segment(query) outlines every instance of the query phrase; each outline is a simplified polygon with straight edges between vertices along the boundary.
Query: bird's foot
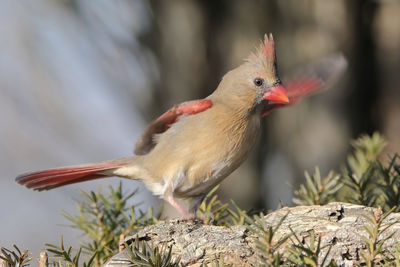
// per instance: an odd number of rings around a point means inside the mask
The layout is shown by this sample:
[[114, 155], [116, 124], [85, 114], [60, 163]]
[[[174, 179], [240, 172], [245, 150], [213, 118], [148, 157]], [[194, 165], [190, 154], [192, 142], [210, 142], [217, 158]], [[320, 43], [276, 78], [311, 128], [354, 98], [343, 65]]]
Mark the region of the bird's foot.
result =
[[167, 200], [173, 207], [177, 209], [182, 216], [178, 221], [181, 222], [189, 222], [191, 221], [197, 223], [202, 223], [204, 222], [202, 218], [197, 217], [195, 213], [188, 212], [185, 208], [180, 205], [173, 197], [168, 197]]
[[199, 223], [208, 225], [212, 225], [215, 219], [215, 218], [214, 214], [213, 214], [209, 212], [201, 214], [198, 215], [190, 213], [180, 219], [179, 220], [179, 221], [190, 222]]
[[203, 222], [204, 224], [211, 225], [213, 224], [215, 217], [213, 213], [209, 212], [204, 212], [206, 213], [201, 214], [196, 217], [200, 218]]
[[183, 222], [187, 223], [194, 222], [192, 223], [197, 224], [199, 223], [204, 224], [204, 218], [203, 220], [202, 216], [197, 216], [193, 213], [188, 213], [187, 211], [182, 217], [178, 219], [178, 222]]

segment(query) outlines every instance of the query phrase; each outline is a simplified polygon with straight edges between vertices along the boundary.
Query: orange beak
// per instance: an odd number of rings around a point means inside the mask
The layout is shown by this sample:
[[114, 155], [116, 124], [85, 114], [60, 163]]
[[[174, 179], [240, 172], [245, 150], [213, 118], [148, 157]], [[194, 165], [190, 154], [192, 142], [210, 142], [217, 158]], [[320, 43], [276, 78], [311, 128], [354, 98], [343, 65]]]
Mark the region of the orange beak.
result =
[[289, 100], [285, 90], [283, 86], [279, 85], [278, 85], [271, 88], [263, 94], [263, 99], [271, 101], [274, 103], [281, 104], [288, 104], [289, 102]]

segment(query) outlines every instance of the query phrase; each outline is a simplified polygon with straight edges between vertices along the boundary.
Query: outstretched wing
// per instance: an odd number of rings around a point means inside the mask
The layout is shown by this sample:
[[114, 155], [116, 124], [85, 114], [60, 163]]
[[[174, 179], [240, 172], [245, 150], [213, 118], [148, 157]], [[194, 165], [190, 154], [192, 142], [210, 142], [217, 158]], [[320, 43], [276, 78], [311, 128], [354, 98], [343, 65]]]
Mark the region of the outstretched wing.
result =
[[311, 95], [320, 91], [328, 85], [343, 73], [347, 66], [347, 61], [341, 53], [340, 54], [325, 58], [304, 68], [302, 68], [297, 71], [289, 78], [284, 80], [283, 84], [286, 90], [287, 95], [289, 99], [289, 104], [271, 104], [266, 106], [262, 115], [264, 116], [273, 110], [277, 108], [295, 104], [300, 101], [303, 97]]
[[149, 153], [153, 149], [156, 144], [154, 141], [154, 135], [162, 133], [166, 131], [172, 124], [176, 122], [178, 118], [182, 115], [191, 115], [196, 114], [205, 110], [209, 108], [213, 105], [212, 101], [207, 99], [203, 99], [199, 100], [195, 100], [182, 103], [174, 106], [151, 123], [150, 124], [136, 143], [134, 153], [138, 155], [143, 155]]

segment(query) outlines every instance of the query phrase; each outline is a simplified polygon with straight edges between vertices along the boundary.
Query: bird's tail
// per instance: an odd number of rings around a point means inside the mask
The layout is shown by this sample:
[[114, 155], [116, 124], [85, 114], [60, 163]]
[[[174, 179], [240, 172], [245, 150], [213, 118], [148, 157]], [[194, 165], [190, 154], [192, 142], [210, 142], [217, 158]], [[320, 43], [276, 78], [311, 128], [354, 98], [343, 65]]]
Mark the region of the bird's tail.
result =
[[66, 185], [85, 181], [113, 176], [113, 171], [121, 167], [131, 164], [134, 157], [127, 158], [122, 158], [114, 160], [92, 163], [80, 165], [70, 166], [27, 173], [20, 175], [16, 178], [16, 182], [29, 188], [40, 191], [47, 190]]

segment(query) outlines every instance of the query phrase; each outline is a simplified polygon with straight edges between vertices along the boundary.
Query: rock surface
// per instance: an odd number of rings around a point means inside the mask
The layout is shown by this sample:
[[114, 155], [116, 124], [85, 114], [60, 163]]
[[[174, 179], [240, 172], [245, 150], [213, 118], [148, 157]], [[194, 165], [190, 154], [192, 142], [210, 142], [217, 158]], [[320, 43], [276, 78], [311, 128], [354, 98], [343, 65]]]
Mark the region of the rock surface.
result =
[[[288, 214], [277, 232], [277, 238], [290, 234], [292, 229], [303, 242], [309, 242], [310, 233], [313, 229], [316, 235], [321, 237], [322, 246], [333, 245], [327, 259], [333, 258], [339, 266], [349, 266], [358, 265], [362, 259], [359, 253], [365, 249], [365, 244], [360, 235], [369, 237], [364, 227], [368, 222], [364, 216], [379, 215], [379, 210], [371, 208], [347, 203], [331, 203], [324, 206], [308, 206], [286, 207], [266, 215], [264, 219], [268, 225], [276, 225], [282, 217]], [[137, 237], [142, 240], [146, 240], [151, 244], [156, 246], [164, 244], [173, 245], [173, 256], [180, 256], [182, 266], [199, 266], [203, 263], [209, 263], [223, 257], [225, 265], [242, 266], [255, 266], [257, 258], [254, 241], [256, 237], [243, 226], [228, 227], [204, 225], [198, 222], [187, 222], [175, 220], [170, 220], [147, 227], [133, 236], [129, 236], [124, 240], [129, 244]], [[400, 224], [396, 223], [381, 235], [380, 239], [394, 233], [392, 237], [385, 242], [385, 246], [390, 251], [395, 251], [395, 240], [400, 240]], [[123, 251], [110, 259], [104, 266], [109, 267], [124, 266], [124, 260], [128, 255]], [[383, 226], [395, 222], [400, 222], [400, 213], [392, 213], [385, 220]], [[326, 254], [327, 248], [321, 252], [320, 259]], [[288, 241], [282, 246], [292, 245], [292, 241]]]

